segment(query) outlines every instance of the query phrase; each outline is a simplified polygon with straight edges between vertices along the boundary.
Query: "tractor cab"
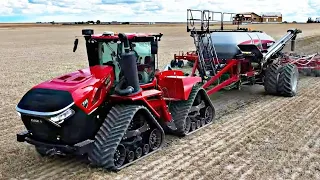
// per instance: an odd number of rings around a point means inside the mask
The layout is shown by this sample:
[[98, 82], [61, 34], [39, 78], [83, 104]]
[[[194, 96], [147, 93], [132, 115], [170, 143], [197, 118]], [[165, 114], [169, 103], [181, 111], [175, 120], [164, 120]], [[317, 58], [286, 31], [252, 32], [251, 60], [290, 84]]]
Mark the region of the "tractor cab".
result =
[[[101, 34], [94, 34], [94, 31], [90, 29], [85, 29], [81, 31], [86, 41], [86, 47], [88, 58], [89, 66], [104, 65], [112, 66], [114, 70], [115, 78], [115, 83], [119, 82], [123, 76], [124, 71], [128, 71], [129, 69], [135, 67], [127, 67], [130, 65], [125, 62], [123, 67], [121, 67], [120, 62], [122, 56], [128, 48], [130, 52], [134, 53], [136, 61], [136, 66], [138, 71], [139, 85], [148, 84], [154, 79], [156, 66], [158, 45], [158, 42], [162, 36], [161, 32], [157, 34], [135, 33], [125, 33], [126, 40], [121, 39], [117, 33], [107, 31]], [[76, 49], [78, 41], [76, 38], [75, 43], [75, 49]], [[125, 47], [127, 42], [128, 42], [128, 47]]]

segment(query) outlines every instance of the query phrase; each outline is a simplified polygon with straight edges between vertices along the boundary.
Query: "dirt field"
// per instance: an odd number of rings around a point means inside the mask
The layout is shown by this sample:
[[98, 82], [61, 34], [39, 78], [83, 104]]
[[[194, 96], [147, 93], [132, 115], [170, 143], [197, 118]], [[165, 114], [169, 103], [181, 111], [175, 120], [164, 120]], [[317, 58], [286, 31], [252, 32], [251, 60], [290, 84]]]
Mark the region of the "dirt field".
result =
[[[320, 179], [320, 110], [319, 96], [320, 84], [319, 78], [307, 77], [301, 77], [299, 84], [299, 92], [297, 96], [292, 98], [277, 97], [264, 95], [263, 86], [245, 87], [239, 91], [220, 92], [212, 98], [218, 114], [214, 124], [185, 138], [167, 136], [164, 149], [117, 173], [105, 172], [99, 169], [88, 168], [85, 158], [41, 158], [30, 145], [16, 142], [16, 134], [24, 128], [15, 111], [15, 106], [26, 91], [36, 84], [59, 75], [82, 68], [87, 66], [84, 44], [81, 38], [77, 53], [72, 52], [74, 36], [81, 34], [81, 28], [90, 28], [90, 26], [76, 27], [36, 27], [30, 28], [12, 27], [0, 28], [0, 37], [2, 41], [0, 45], [1, 64], [0, 89], [1, 104], [0, 127], [0, 179]], [[185, 26], [176, 25], [174, 26], [93, 26], [98, 34], [105, 30], [129, 32], [163, 32], [164, 36], [160, 46], [160, 60], [162, 67], [171, 60], [174, 53], [180, 50], [194, 50], [191, 38], [186, 31]], [[299, 52], [311, 53], [320, 51], [320, 39], [319, 24], [281, 24], [279, 25], [256, 25], [250, 27], [263, 30], [276, 38], [284, 34], [288, 28], [295, 27], [302, 29], [304, 33], [299, 36], [297, 48]]]

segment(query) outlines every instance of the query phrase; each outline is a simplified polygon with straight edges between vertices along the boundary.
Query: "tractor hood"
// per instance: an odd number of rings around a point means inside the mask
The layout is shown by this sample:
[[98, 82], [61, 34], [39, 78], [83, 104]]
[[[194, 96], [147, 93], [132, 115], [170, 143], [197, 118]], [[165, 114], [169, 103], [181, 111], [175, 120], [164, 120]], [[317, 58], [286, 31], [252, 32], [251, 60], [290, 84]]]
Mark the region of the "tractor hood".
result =
[[[111, 87], [114, 78], [113, 69], [111, 66], [94, 66], [89, 68], [83, 69], [67, 74], [39, 84], [35, 86], [25, 94], [18, 104], [17, 107], [17, 111], [21, 113], [31, 114], [35, 114], [51, 115], [63, 110], [75, 104], [82, 109], [87, 113], [96, 108], [99, 103], [92, 103], [92, 100], [95, 98], [101, 99], [100, 95], [106, 94], [106, 86]], [[96, 93], [99, 96], [95, 97]]]

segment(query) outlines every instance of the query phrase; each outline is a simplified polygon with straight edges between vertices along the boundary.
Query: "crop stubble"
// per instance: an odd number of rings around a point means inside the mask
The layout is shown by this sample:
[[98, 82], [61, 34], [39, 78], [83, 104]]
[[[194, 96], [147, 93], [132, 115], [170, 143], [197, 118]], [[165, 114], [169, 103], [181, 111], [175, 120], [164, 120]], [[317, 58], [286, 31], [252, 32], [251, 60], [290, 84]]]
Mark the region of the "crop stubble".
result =
[[[1, 100], [0, 153], [0, 179], [16, 178], [21, 179], [119, 179], [127, 178], [134, 179], [231, 179], [240, 177], [245, 179], [288, 178], [319, 178], [319, 145], [320, 128], [318, 108], [320, 108], [318, 91], [320, 87], [318, 78], [302, 77], [299, 83], [299, 94], [293, 98], [287, 98], [268, 96], [264, 95], [262, 86], [246, 87], [239, 91], [222, 92], [212, 98], [218, 113], [216, 123], [188, 137], [182, 138], [167, 136], [165, 148], [159, 152], [117, 173], [104, 172], [99, 169], [88, 168], [85, 159], [73, 158], [40, 158], [31, 146], [16, 142], [15, 134], [24, 128], [14, 112], [14, 107], [25, 92], [35, 84], [70, 71], [86, 67], [85, 50], [81, 40], [77, 53], [72, 53], [73, 38], [81, 32], [81, 27], [62, 27], [46, 28], [30, 28], [0, 29], [2, 42], [0, 46], [1, 64], [0, 69], [2, 73], [0, 90]], [[104, 30], [125, 31], [163, 32], [164, 36], [160, 46], [160, 68], [171, 60], [174, 53], [180, 50], [193, 50], [192, 40], [186, 32], [184, 26], [146, 26], [142, 27], [120, 26], [100, 26], [94, 29], [99, 32]], [[317, 25], [298, 25], [304, 32], [296, 47], [299, 52], [314, 53], [320, 47], [318, 42], [319, 38], [316, 33]], [[278, 38], [290, 27], [295, 25], [258, 25], [265, 31]]]

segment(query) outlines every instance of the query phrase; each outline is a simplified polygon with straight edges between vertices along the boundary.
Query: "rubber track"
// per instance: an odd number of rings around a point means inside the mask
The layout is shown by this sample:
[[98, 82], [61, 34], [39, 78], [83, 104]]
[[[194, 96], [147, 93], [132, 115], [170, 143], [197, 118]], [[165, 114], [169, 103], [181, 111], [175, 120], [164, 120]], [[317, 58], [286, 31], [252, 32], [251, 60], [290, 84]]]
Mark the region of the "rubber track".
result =
[[[192, 89], [189, 96], [188, 100], [184, 101], [171, 102], [169, 109], [173, 118], [175, 124], [178, 130], [173, 133], [180, 136], [182, 136], [187, 135], [192, 133], [196, 131], [192, 131], [186, 134], [185, 135], [183, 131], [185, 123], [185, 119], [186, 119], [192, 106], [196, 96], [198, 92], [200, 92], [202, 89], [204, 92], [204, 89], [198, 85], [195, 85]], [[210, 101], [208, 95], [206, 98], [209, 104], [212, 106], [213, 110], [214, 110], [214, 108], [211, 101]], [[213, 122], [206, 124], [208, 125], [212, 123]], [[215, 113], [212, 115], [215, 116]], [[205, 127], [204, 125], [202, 128]]]
[[265, 91], [269, 94], [274, 95], [278, 93], [277, 88], [278, 90], [277, 84], [278, 86], [278, 74], [280, 66], [281, 65], [276, 64], [272, 64], [266, 69], [265, 76], [264, 85]]
[[116, 171], [136, 161], [125, 164], [118, 169], [114, 165], [114, 154], [125, 133], [128, 128], [130, 123], [137, 111], [143, 109], [149, 112], [144, 106], [134, 105], [116, 105], [111, 109], [96, 136], [91, 153], [89, 153], [88, 158], [92, 165], [100, 167], [103, 167], [108, 170]]
[[280, 69], [279, 82], [279, 88], [278, 90], [280, 94], [284, 96], [288, 96], [291, 97], [296, 95], [296, 92], [293, 92], [291, 86], [291, 75], [295, 70], [295, 72], [298, 76], [298, 70], [294, 64], [287, 64]]

